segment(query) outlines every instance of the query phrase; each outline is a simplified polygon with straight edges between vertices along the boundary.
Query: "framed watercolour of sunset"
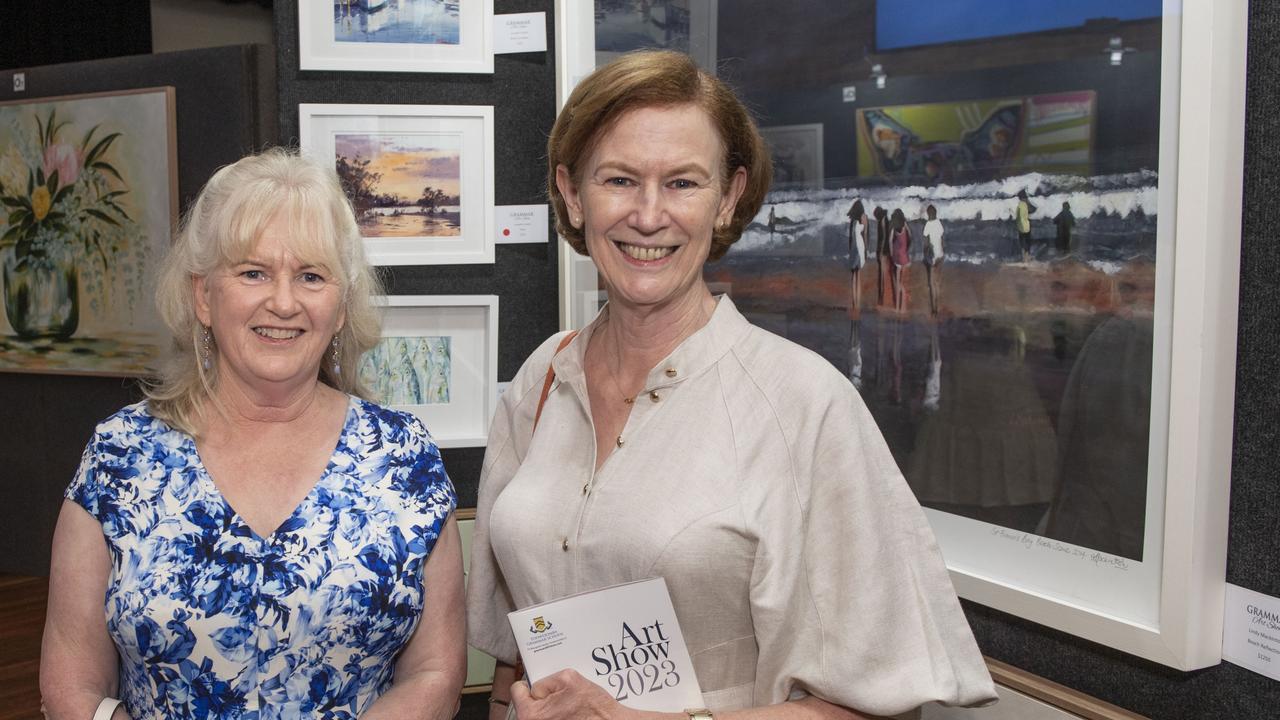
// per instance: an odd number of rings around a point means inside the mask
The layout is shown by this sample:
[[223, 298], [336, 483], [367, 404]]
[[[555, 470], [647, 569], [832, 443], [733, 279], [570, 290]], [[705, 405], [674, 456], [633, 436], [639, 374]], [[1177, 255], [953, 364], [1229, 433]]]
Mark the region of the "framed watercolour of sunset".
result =
[[493, 108], [489, 106], [357, 105], [335, 104], [302, 104], [299, 109], [302, 152], [332, 161], [355, 212], [370, 261], [377, 266], [493, 263]]

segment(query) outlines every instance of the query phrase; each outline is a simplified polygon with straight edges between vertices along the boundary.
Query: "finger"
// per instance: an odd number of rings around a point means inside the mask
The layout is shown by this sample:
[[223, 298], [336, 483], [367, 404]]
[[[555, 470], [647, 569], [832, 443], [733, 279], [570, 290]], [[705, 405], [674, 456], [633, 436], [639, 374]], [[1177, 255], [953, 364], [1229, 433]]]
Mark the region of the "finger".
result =
[[511, 694], [512, 702], [518, 706], [522, 703], [526, 703], [530, 701], [531, 697], [530, 689], [526, 682], [522, 681], [517, 681], [511, 685]]

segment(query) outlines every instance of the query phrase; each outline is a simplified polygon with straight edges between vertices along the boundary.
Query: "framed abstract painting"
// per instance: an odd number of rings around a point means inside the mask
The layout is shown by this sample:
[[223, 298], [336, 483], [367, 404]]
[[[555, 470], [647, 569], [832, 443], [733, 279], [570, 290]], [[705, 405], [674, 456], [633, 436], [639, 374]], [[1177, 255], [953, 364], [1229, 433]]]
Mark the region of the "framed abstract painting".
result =
[[176, 142], [173, 87], [160, 87], [0, 103], [0, 263], [3, 267], [3, 314], [0, 318], [0, 371], [137, 376], [149, 374], [167, 339], [153, 301], [155, 271], [169, 244], [177, 212]]
[[489, 106], [449, 106], [303, 104], [299, 105], [302, 151], [334, 162], [342, 184], [355, 210], [370, 261], [376, 265], [408, 265], [492, 263], [494, 258], [493, 213], [493, 108]]
[[321, 2], [307, 1], [298, 3], [299, 39], [299, 65], [301, 70], [454, 73], [493, 73], [493, 0], [325, 0]]
[[[1152, 0], [1001, 4], [999, 18], [986, 0], [929, 3], [904, 0], [811, 0], [802, 8], [759, 0], [725, 3], [558, 0], [558, 103], [600, 61], [602, 19], [652, 28], [696, 6], [716, 13], [715, 69], [759, 119], [774, 154], [775, 181], [757, 217], [723, 258], [707, 265], [703, 276], [714, 292], [726, 292], [751, 322], [821, 354], [857, 388], [936, 533], [957, 591], [965, 598], [1171, 667], [1194, 670], [1220, 661], [1231, 448], [1243, 156], [1246, 3], [1241, 0]], [[598, 306], [599, 282], [590, 262], [561, 248], [561, 323], [581, 328]]]
[[497, 402], [497, 295], [462, 296], [382, 296], [378, 301], [384, 308], [382, 340], [362, 359], [361, 378], [376, 402], [420, 416], [439, 448], [484, 446], [489, 422]]

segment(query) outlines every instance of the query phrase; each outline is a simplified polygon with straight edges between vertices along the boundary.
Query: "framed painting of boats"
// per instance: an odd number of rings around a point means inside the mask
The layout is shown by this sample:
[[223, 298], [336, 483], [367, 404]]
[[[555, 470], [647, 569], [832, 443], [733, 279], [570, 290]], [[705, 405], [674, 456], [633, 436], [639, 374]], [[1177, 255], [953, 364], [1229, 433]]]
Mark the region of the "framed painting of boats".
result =
[[449, 73], [493, 73], [492, 0], [319, 0], [298, 3], [299, 35], [299, 66], [301, 70]]

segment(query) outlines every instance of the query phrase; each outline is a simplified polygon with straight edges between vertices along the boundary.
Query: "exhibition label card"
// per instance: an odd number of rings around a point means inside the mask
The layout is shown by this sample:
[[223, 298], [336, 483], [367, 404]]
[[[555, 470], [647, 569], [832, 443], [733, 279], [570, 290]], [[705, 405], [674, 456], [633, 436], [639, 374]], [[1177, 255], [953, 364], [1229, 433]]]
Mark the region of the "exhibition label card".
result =
[[569, 667], [608, 691], [619, 703], [635, 709], [674, 712], [703, 706], [701, 691], [663, 578], [651, 578], [570, 596], [507, 614], [530, 682], [534, 682]]
[[533, 243], [548, 243], [548, 228], [549, 206], [545, 204], [535, 204], [533, 205], [519, 205], [497, 206], [495, 212], [496, 244]]
[[1223, 643], [1223, 659], [1274, 679], [1280, 680], [1280, 599], [1227, 583], [1224, 606]]
[[505, 54], [529, 52], [546, 52], [546, 12], [494, 15], [494, 54]]

